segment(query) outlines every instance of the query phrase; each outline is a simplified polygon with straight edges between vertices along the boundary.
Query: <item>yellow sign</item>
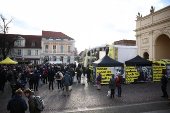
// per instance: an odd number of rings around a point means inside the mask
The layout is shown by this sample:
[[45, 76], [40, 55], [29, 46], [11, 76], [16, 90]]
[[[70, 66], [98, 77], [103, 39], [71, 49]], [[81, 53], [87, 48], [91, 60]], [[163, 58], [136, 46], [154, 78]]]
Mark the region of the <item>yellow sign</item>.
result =
[[109, 50], [108, 56], [113, 59], [114, 59], [114, 46], [112, 45], [110, 45]]
[[94, 82], [93, 73], [92, 74], [93, 68], [93, 66], [89, 66], [89, 68], [91, 71], [90, 77], [90, 81]]
[[167, 66], [155, 66], [157, 65], [153, 66], [153, 81], [161, 81], [162, 75], [162, 70], [167, 68], [165, 67]]
[[108, 84], [110, 80], [110, 79], [114, 73], [111, 72], [111, 70], [109, 70], [109, 67], [96, 67], [96, 78], [99, 74], [100, 71], [101, 75], [101, 79], [102, 78], [101, 80], [101, 84]]
[[137, 72], [137, 69], [135, 69], [135, 67], [130, 66], [132, 67], [129, 66], [127, 67], [126, 68], [126, 82], [134, 82], [134, 79], [138, 79], [138, 77], [140, 74], [141, 73]]

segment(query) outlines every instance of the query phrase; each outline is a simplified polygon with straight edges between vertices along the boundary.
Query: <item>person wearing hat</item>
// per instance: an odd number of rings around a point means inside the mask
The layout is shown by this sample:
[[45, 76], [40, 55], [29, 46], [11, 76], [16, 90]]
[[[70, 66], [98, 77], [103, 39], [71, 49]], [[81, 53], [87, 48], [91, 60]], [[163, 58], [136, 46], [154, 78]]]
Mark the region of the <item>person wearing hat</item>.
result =
[[121, 78], [121, 73], [120, 72], [116, 73], [118, 74], [118, 77], [116, 81], [117, 83], [118, 95], [118, 97], [121, 97], [121, 85], [123, 85], [119, 82], [120, 76]]
[[163, 94], [161, 97], [169, 98], [168, 97], [168, 95], [166, 90], [168, 81], [168, 79], [163, 71], [161, 81], [161, 86]]
[[15, 94], [12, 99], [10, 99], [7, 105], [7, 110], [11, 112], [9, 113], [25, 113], [25, 112], [27, 109], [27, 105], [25, 100], [21, 98], [22, 96], [23, 91], [22, 91], [20, 87], [19, 89], [15, 91]]
[[30, 113], [41, 113], [41, 111], [40, 111], [36, 108], [35, 97], [34, 92], [28, 88], [29, 89], [27, 89], [24, 91], [25, 97], [29, 98], [28, 99], [29, 109]]

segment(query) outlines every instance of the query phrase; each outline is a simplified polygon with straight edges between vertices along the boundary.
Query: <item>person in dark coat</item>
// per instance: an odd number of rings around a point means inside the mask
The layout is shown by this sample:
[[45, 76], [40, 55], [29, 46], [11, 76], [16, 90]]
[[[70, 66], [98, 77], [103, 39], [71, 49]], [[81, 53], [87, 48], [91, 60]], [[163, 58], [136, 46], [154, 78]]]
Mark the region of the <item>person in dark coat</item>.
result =
[[77, 79], [79, 84], [81, 80], [81, 75], [82, 73], [79, 67], [78, 66], [76, 70], [77, 74]]
[[3, 69], [0, 73], [0, 91], [4, 92], [5, 83], [7, 82], [6, 73], [5, 69]]
[[10, 86], [11, 84], [12, 94], [11, 98], [13, 98], [14, 94], [15, 96], [15, 91], [20, 88], [22, 88], [22, 87], [21, 83], [17, 80], [18, 78], [16, 75], [11, 81]]
[[111, 93], [110, 97], [113, 98], [114, 98], [114, 95], [116, 87], [116, 79], [114, 78], [114, 74], [113, 74], [109, 82], [109, 89], [111, 89]]
[[162, 93], [163, 91], [163, 96], [160, 97], [164, 97], [168, 98], [167, 89], [168, 78], [166, 77], [165, 73], [162, 73], [161, 83]]
[[69, 74], [68, 76], [68, 72], [66, 72], [62, 80], [62, 81], [64, 88], [64, 96], [66, 96], [66, 91], [68, 91], [68, 97], [69, 95], [69, 87], [71, 84], [71, 78]]
[[33, 77], [34, 81], [33, 84], [34, 91], [38, 91], [39, 79], [39, 74], [37, 69], [34, 73]]
[[12, 99], [10, 99], [7, 105], [7, 110], [11, 112], [9, 113], [25, 113], [25, 112], [27, 109], [27, 105], [25, 100], [21, 98], [22, 96], [22, 91], [23, 90], [19, 89], [15, 91], [15, 94]]
[[54, 90], [53, 85], [55, 73], [53, 66], [51, 70], [50, 69], [48, 74], [49, 86], [49, 91], [51, 86], [52, 86], [52, 90]]
[[90, 78], [91, 71], [88, 66], [86, 71], [87, 75], [87, 83], [88, 83], [92, 82], [90, 80]]
[[32, 89], [33, 89], [34, 78], [33, 77], [33, 71], [30, 72], [32, 73], [30, 73], [28, 78], [29, 80], [29, 88]]
[[41, 113], [41, 111], [36, 108], [35, 97], [33, 90], [32, 92], [29, 88], [24, 91], [25, 97], [26, 97], [30, 100], [28, 100], [29, 108], [30, 113]]

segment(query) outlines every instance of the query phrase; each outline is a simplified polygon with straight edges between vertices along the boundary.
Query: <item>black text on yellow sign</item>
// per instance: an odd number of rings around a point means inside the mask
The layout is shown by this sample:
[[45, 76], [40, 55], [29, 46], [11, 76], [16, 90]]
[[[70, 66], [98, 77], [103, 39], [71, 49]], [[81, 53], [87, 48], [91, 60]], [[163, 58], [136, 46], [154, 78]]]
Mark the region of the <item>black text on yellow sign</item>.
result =
[[110, 79], [114, 73], [111, 72], [111, 70], [109, 70], [109, 67], [96, 67], [96, 78], [99, 74], [99, 72], [100, 72], [102, 76], [100, 77], [102, 77], [101, 84], [108, 84], [110, 80]]
[[136, 71], [138, 70], [134, 68], [136, 67], [131, 66], [127, 66], [126, 69], [126, 73], [125, 71], [126, 75], [126, 82], [134, 82], [134, 79], [138, 79], [138, 77], [140, 74], [140, 73]]
[[162, 74], [162, 70], [167, 68], [165, 67], [167, 66], [153, 66], [153, 81], [161, 81]]

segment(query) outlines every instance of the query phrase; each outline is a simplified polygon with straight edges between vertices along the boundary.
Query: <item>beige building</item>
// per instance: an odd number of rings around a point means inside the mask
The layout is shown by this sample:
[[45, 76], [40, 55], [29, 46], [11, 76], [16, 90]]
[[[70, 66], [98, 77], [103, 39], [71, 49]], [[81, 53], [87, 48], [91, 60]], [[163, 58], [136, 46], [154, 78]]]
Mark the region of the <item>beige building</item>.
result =
[[149, 15], [142, 17], [138, 12], [136, 23], [136, 29], [134, 30], [136, 33], [136, 44], [138, 47], [138, 55], [146, 59], [170, 59], [170, 6], [168, 6], [164, 8], [154, 12], [155, 8], [151, 7]]
[[42, 37], [41, 44], [42, 48], [41, 55], [41, 63], [45, 63], [47, 61], [62, 61], [64, 63], [74, 63], [74, 59], [75, 45], [75, 40], [72, 38], [60, 32], [43, 31], [42, 32]]

